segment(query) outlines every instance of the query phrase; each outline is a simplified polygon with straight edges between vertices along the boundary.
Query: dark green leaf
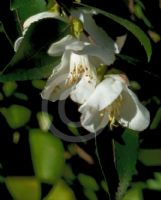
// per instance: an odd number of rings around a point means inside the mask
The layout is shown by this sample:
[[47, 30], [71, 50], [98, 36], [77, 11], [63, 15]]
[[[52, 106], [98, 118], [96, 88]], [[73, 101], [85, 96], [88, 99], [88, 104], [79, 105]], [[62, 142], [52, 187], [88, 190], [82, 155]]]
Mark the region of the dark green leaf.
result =
[[139, 159], [144, 165], [149, 166], [161, 166], [161, 149], [141, 149], [139, 152]]
[[66, 23], [56, 19], [43, 19], [39, 21], [32, 24], [31, 25], [25, 35], [16, 53], [13, 57], [9, 64], [6, 67], [3, 73], [0, 77], [0, 82], [4, 82], [10, 80], [25, 80], [40, 79], [46, 77], [50, 74], [53, 67], [58, 63], [59, 59], [58, 57], [52, 57], [47, 54], [47, 51], [50, 45], [54, 42], [55, 42], [67, 34], [69, 30], [69, 26]]
[[29, 80], [40, 79], [49, 77], [49, 76], [51, 73], [53, 68], [57, 65], [60, 60], [60, 58], [55, 58], [51, 64], [45, 65], [43, 67], [28, 69], [24, 70], [26, 69], [21, 69], [16, 71], [16, 72], [9, 73], [5, 75], [4, 73], [4, 75], [0, 75], [0, 82], [13, 81], [22, 81]]
[[149, 62], [151, 57], [152, 51], [152, 49], [150, 41], [148, 37], [138, 26], [131, 22], [126, 19], [120, 17], [115, 15], [99, 9], [94, 7], [88, 6], [84, 4], [79, 4], [89, 9], [93, 9], [98, 13], [103, 15], [109, 18], [118, 23], [124, 27], [134, 35], [140, 42], [143, 46], [147, 55], [148, 59]]
[[115, 145], [116, 165], [117, 170], [119, 177], [119, 185], [118, 190], [116, 196], [117, 198], [115, 199], [120, 200], [121, 200], [126, 191], [135, 172], [135, 167], [138, 155], [139, 143], [138, 138], [138, 133], [129, 129], [126, 129], [123, 134], [123, 136], [122, 136], [125, 143], [124, 145], [117, 143]]
[[84, 174], [80, 174], [82, 173], [78, 174], [78, 179], [80, 183], [84, 188], [89, 189], [94, 191], [98, 191], [99, 189], [99, 187], [95, 179], [91, 176]]
[[32, 15], [37, 14], [35, 13], [41, 12], [46, 10], [46, 5], [45, 0], [11, 0], [10, 9], [13, 10], [17, 10], [17, 13], [19, 17], [20, 21], [23, 21]]
[[154, 118], [151, 124], [150, 129], [152, 129], [152, 130], [157, 128], [161, 121], [161, 107], [158, 108], [160, 109], [158, 109]]

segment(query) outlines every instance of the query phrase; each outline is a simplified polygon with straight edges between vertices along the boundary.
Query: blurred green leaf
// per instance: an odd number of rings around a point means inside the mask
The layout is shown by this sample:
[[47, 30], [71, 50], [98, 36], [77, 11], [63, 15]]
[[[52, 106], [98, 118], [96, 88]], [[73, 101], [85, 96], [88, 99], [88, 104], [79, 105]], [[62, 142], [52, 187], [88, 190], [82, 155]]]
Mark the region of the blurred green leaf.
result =
[[18, 144], [18, 143], [20, 139], [20, 133], [16, 131], [16, 132], [13, 133], [13, 142], [14, 144]]
[[19, 18], [19, 20], [23, 22], [26, 19], [32, 15], [37, 14], [35, 13], [41, 12], [46, 10], [46, 4], [44, 0], [10, 0], [11, 4], [10, 2], [10, 8], [12, 11], [16, 10]]
[[50, 18], [47, 19], [43, 19], [36, 22], [32, 24], [31, 25], [25, 35], [18, 49], [18, 50], [4, 70], [0, 77], [0, 82], [3, 82], [11, 80], [28, 80], [46, 78], [51, 74], [53, 68], [59, 63], [60, 59], [60, 57], [54, 57], [47, 55], [47, 51], [50, 45], [54, 42], [55, 42], [64, 36], [69, 32], [69, 25], [62, 21], [56, 19]]
[[56, 183], [61, 176], [62, 176], [65, 165], [64, 149], [61, 140], [57, 138], [53, 135], [47, 132], [44, 132], [39, 129], [34, 129], [30, 131], [30, 139], [29, 137], [31, 152], [32, 160], [35, 173], [37, 178], [42, 182], [51, 184]]
[[105, 192], [109, 193], [109, 189], [107, 184], [103, 179], [101, 182], [101, 185]]
[[150, 129], [153, 130], [157, 128], [161, 121], [161, 107], [158, 108], [160, 109], [158, 109], [154, 118], [150, 126]]
[[139, 154], [139, 159], [144, 165], [149, 166], [161, 166], [161, 149], [140, 149]]
[[44, 131], [48, 131], [52, 122], [53, 117], [47, 113], [43, 112], [38, 112], [36, 115], [39, 125], [40, 129]]
[[13, 94], [16, 98], [27, 101], [28, 100], [28, 96], [26, 94], [18, 92], [16, 92]]
[[154, 175], [155, 179], [161, 183], [161, 172], [154, 172]]
[[0, 183], [4, 183], [5, 179], [6, 178], [0, 175]]
[[144, 200], [142, 190], [143, 188], [144, 190], [145, 186], [143, 183], [139, 183], [139, 182], [135, 184], [133, 184], [132, 188], [128, 190], [122, 200]]
[[136, 162], [138, 157], [139, 141], [138, 133], [129, 129], [126, 129], [123, 134], [122, 137], [125, 144], [120, 144], [116, 142], [115, 145], [115, 150], [116, 164], [116, 168], [118, 173], [119, 179], [119, 185], [116, 197], [117, 200], [121, 200], [127, 189], [129, 185], [133, 175], [134, 175], [135, 171]]
[[41, 80], [33, 80], [32, 83], [33, 87], [35, 87], [35, 88], [40, 90], [44, 89], [46, 82], [47, 81]]
[[10, 193], [14, 199], [15, 200], [40, 200], [41, 196], [41, 187], [39, 182], [33, 177], [7, 177], [5, 180], [6, 186]]
[[8, 97], [12, 95], [16, 89], [17, 87], [17, 83], [15, 82], [8, 82], [4, 83], [4, 84], [2, 88], [5, 95], [6, 96]]
[[137, 4], [135, 4], [134, 8], [134, 12], [136, 16], [140, 19], [142, 19], [147, 26], [147, 27], [152, 28], [152, 25], [145, 15], [144, 16], [143, 10], [141, 5]]
[[44, 200], [76, 200], [74, 193], [70, 187], [64, 182], [66, 181], [60, 180], [59, 181], [52, 189]]
[[71, 122], [66, 125], [68, 125], [68, 129], [76, 136], [79, 136], [80, 135], [78, 130], [76, 124], [72, 122]]
[[65, 167], [64, 174], [63, 175], [67, 182], [71, 184], [74, 180], [75, 180], [76, 176], [73, 172], [71, 166], [68, 164], [67, 163]]
[[98, 191], [99, 190], [99, 186], [96, 181], [93, 177], [85, 174], [80, 174], [82, 173], [78, 174], [78, 179], [80, 183], [84, 188], [89, 189], [94, 191]]
[[4, 98], [2, 93], [0, 91], [0, 100], [1, 102]]
[[148, 61], [150, 61], [152, 53], [152, 49], [151, 45], [150, 40], [146, 34], [141, 30], [142, 29], [130, 21], [128, 21], [128, 20], [115, 15], [99, 9], [94, 7], [88, 6], [84, 4], [79, 4], [89, 9], [93, 9], [94, 10], [99, 14], [101, 14], [109, 18], [118, 23], [124, 27], [134, 35], [139, 41], [143, 46], [147, 55]]
[[149, 179], [146, 181], [147, 187], [148, 189], [157, 190], [161, 191], [161, 173], [159, 172], [154, 172], [154, 179]]
[[161, 191], [161, 182], [157, 181], [159, 180], [152, 179], [148, 179], [146, 183], [147, 183], [147, 187], [148, 189], [157, 190]]
[[88, 200], [98, 200], [97, 196], [94, 191], [87, 189], [86, 189], [83, 191], [85, 196], [86, 196]]
[[5, 118], [10, 127], [13, 129], [19, 128], [25, 125], [30, 119], [31, 115], [31, 111], [27, 108], [23, 106], [14, 104], [13, 105], [9, 106], [11, 107], [5, 108], [6, 107], [0, 108], [0, 113], [2, 113], [2, 114]]

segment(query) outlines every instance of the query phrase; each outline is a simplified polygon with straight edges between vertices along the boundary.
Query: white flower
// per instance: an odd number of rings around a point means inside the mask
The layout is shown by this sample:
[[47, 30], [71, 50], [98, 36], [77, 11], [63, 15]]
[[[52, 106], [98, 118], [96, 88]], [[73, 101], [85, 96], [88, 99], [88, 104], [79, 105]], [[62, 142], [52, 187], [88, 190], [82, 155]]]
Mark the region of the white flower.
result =
[[23, 29], [22, 36], [17, 39], [14, 44], [14, 51], [16, 52], [18, 49], [23, 39], [26, 32], [30, 26], [32, 24], [40, 20], [47, 18], [53, 18], [58, 19], [64, 21], [65, 21], [65, 19], [59, 16], [59, 14], [55, 12], [45, 11], [46, 12], [42, 12], [34, 15], [26, 19], [24, 23], [23, 24]]
[[[119, 51], [115, 49], [116, 45], [112, 39], [99, 27], [96, 24], [90, 14], [86, 17], [88, 18], [83, 18], [83, 20], [79, 17], [83, 24], [85, 26], [85, 30], [89, 32], [91, 39], [86, 34], [82, 33], [79, 40], [69, 35], [65, 37], [59, 41], [51, 45], [48, 51], [49, 55], [54, 56], [63, 55], [60, 64], [54, 69], [52, 74], [49, 78], [47, 82], [46, 86], [42, 93], [42, 98], [47, 99], [52, 101], [61, 100], [66, 98], [70, 95], [71, 99], [79, 104], [83, 104], [94, 90], [97, 82], [96, 68], [102, 65], [108, 65], [112, 64], [115, 60], [115, 51]], [[89, 26], [91, 31], [86, 30], [86, 26]]]
[[126, 127], [136, 131], [143, 131], [149, 124], [150, 120], [150, 116], [149, 112], [139, 101], [137, 97], [128, 87], [127, 81], [124, 76], [120, 75], [108, 75], [103, 81], [98, 84], [95, 90], [89, 98], [84, 104], [80, 106], [79, 110], [82, 114], [81, 119], [82, 126], [86, 129], [91, 132], [95, 132], [103, 128], [108, 124], [112, 127], [117, 125], [117, 122], [124, 127]]
[[96, 69], [96, 65], [101, 62], [99, 56], [96, 58], [92, 56], [85, 55], [79, 54], [86, 46], [90, 45], [89, 43], [80, 41], [76, 39], [71, 35], [67, 35], [66, 37], [55, 43], [50, 46], [48, 53], [53, 56], [58, 56], [63, 54], [60, 64], [56, 67], [54, 69], [52, 74], [49, 78], [47, 82], [46, 86], [42, 92], [42, 98], [47, 99], [53, 101], [66, 99], [70, 95], [73, 101], [80, 103], [84, 103], [86, 99], [93, 91], [96, 85], [97, 80]]
[[114, 52], [117, 53], [121, 52], [120, 51], [118, 45], [114, 42], [112, 38], [108, 36], [108, 34], [99, 26], [98, 26], [93, 18], [93, 15], [98, 13], [94, 12], [96, 11], [90, 11], [83, 9], [79, 8], [81, 9], [77, 9], [71, 10], [72, 17], [73, 16], [79, 19], [80, 19], [83, 24], [85, 30], [89, 35], [91, 42], [93, 42], [93, 45], [94, 43], [96, 47], [95, 49], [90, 47], [88, 47], [84, 50], [88, 55], [88, 51], [91, 52], [91, 50], [94, 56], [94, 52], [97, 56], [98, 54], [98, 50], [96, 50], [96, 49], [101, 47], [100, 52], [100, 56], [102, 56], [102, 61], [108, 65], [109, 65], [113, 63], [115, 59], [115, 55]]

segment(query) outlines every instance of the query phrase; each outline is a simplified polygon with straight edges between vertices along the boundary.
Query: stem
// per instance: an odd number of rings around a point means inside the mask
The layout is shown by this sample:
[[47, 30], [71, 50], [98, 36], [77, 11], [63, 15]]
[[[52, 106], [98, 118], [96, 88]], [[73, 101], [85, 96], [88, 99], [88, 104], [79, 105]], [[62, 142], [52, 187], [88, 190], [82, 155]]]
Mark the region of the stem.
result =
[[0, 23], [0, 25], [2, 29], [2, 31], [5, 35], [7, 39], [12, 47], [13, 49], [13, 45], [14, 46], [12, 41], [5, 30], [5, 29], [2, 23]]

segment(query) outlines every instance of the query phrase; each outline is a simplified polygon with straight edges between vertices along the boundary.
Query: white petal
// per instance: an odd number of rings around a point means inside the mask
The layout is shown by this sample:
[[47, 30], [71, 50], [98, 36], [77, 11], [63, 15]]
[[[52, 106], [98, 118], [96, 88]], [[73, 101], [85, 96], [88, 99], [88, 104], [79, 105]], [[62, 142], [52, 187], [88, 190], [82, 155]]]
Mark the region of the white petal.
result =
[[25, 21], [23, 25], [23, 29], [28, 29], [29, 26], [33, 23], [42, 19], [47, 18], [60, 18], [58, 14], [59, 13], [57, 13], [46, 11], [47, 12], [42, 12], [34, 15], [30, 17]]
[[102, 63], [103, 64], [110, 65], [114, 62], [115, 58], [114, 51], [110, 51], [112, 50], [110, 49], [96, 45], [86, 45], [82, 51], [81, 52], [81, 48], [77, 53], [81, 55], [82, 54], [86, 54], [92, 56], [93, 56], [100, 59]]
[[150, 116], [149, 112], [139, 101], [137, 97], [130, 89], [126, 88], [122, 93], [123, 100], [123, 104], [120, 111], [120, 119], [118, 119], [118, 122], [122, 125], [136, 131], [142, 131], [147, 128], [150, 122]]
[[45, 99], [52, 101], [61, 100], [65, 99], [68, 97], [71, 90], [71, 87], [67, 87], [66, 84], [66, 80], [69, 74], [69, 63], [70, 53], [68, 52], [66, 52], [62, 57], [61, 63], [54, 69], [52, 74], [49, 78], [45, 87], [41, 94], [42, 98]]
[[81, 117], [81, 122], [82, 126], [90, 132], [93, 132], [94, 133], [103, 128], [107, 125], [108, 121], [108, 113], [104, 113], [106, 114], [102, 117], [98, 111], [94, 108], [86, 106], [87, 107], [84, 107]]
[[62, 54], [65, 50], [67, 45], [71, 44], [72, 43], [76, 40], [75, 39], [73, 36], [69, 35], [66, 36], [57, 42], [53, 43], [49, 48], [48, 50], [48, 54], [52, 56], [57, 56]]
[[14, 46], [14, 50], [16, 53], [24, 37], [20, 37], [15, 41]]
[[95, 109], [100, 111], [107, 107], [108, 106], [121, 94], [123, 87], [122, 82], [113, 78], [114, 77], [108, 77], [99, 84], [98, 85], [93, 93], [89, 98], [86, 103], [81, 106], [80, 109], [80, 113], [83, 107], [84, 106], [89, 106], [95, 108]]
[[66, 50], [71, 50], [75, 52], [76, 54], [77, 52], [78, 51], [82, 51], [80, 50], [84, 49], [85, 46], [89, 44], [89, 43], [84, 42], [77, 40], [75, 40], [75, 41], [71, 43], [66, 46]]
[[[77, 17], [83, 22], [84, 28], [88, 33], [90, 36], [90, 38], [93, 43], [94, 46], [95, 44], [95, 48], [98, 48], [100, 46], [101, 49], [102, 47], [102, 50], [99, 50], [102, 54], [105, 61], [105, 64], [109, 64], [108, 65], [113, 63], [115, 59], [114, 55], [115, 53], [115, 44], [114, 42], [102, 28], [97, 25], [92, 17], [92, 15], [88, 13], [84, 12], [80, 9], [76, 9], [78, 10], [74, 10], [71, 12], [73, 16]], [[108, 57], [107, 59], [105, 58]]]
[[96, 78], [94, 81], [94, 79], [90, 81], [86, 76], [83, 76], [82, 78], [76, 86], [74, 90], [72, 90], [70, 96], [72, 100], [80, 104], [83, 104], [89, 97], [93, 92], [95, 88], [96, 84]]

